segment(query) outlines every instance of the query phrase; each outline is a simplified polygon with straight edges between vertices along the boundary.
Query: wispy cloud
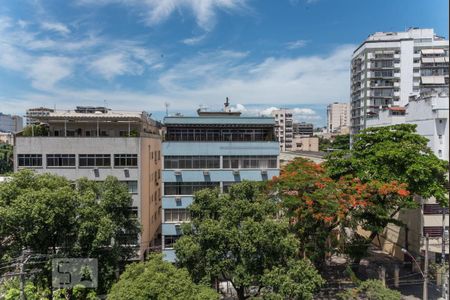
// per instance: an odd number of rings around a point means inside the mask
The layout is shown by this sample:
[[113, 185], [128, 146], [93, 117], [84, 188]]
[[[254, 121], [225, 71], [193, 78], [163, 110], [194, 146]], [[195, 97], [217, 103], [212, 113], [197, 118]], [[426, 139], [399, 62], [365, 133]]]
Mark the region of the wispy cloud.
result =
[[43, 56], [36, 61], [32, 63], [30, 67], [28, 76], [32, 79], [32, 85], [34, 88], [49, 91], [54, 87], [55, 83], [67, 77], [72, 74], [72, 59], [64, 57]]
[[60, 34], [65, 35], [69, 34], [71, 32], [69, 28], [65, 25], [61, 23], [55, 22], [44, 22], [40, 24], [42, 29], [51, 31], [56, 32]]
[[297, 40], [287, 43], [286, 45], [288, 49], [296, 49], [305, 47], [309, 42], [308, 40]]
[[179, 12], [181, 13], [187, 11], [193, 14], [197, 24], [201, 28], [207, 31], [212, 30], [216, 23], [217, 13], [219, 11], [230, 13], [235, 12], [242, 12], [246, 10], [248, 0], [163, 0], [148, 0], [144, 1], [138, 0], [78, 0], [78, 3], [82, 5], [97, 5], [120, 4], [132, 8], [138, 8], [139, 14], [141, 14], [144, 8], [145, 22], [149, 25], [153, 25], [161, 23], [165, 21], [174, 13]]
[[184, 39], [183, 38], [182, 43], [187, 44], [185, 45], [190, 45], [190, 46], [199, 44], [201, 42], [205, 39], [207, 35], [205, 34], [197, 36], [195, 36], [190, 38]]

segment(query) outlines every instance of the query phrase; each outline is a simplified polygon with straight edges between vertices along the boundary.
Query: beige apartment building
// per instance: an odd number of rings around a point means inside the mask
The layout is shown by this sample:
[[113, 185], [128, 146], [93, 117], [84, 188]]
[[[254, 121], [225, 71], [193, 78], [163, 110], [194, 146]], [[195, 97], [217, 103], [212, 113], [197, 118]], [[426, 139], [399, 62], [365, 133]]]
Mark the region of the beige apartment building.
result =
[[25, 136], [24, 132], [17, 134], [15, 138], [14, 161], [15, 171], [25, 168], [32, 169], [39, 173], [53, 173], [74, 180], [85, 177], [91, 180], [102, 181], [108, 176], [114, 176], [120, 181], [127, 185], [132, 198], [129, 210], [139, 218], [142, 228], [141, 235], [136, 243], [137, 255], [142, 259], [155, 244], [161, 222], [161, 140], [156, 122], [145, 112], [135, 112], [115, 111], [102, 107], [78, 107], [74, 110], [49, 112], [41, 115], [33, 115], [33, 120], [46, 128], [45, 133], [39, 132], [40, 136], [35, 135], [34, 130]]

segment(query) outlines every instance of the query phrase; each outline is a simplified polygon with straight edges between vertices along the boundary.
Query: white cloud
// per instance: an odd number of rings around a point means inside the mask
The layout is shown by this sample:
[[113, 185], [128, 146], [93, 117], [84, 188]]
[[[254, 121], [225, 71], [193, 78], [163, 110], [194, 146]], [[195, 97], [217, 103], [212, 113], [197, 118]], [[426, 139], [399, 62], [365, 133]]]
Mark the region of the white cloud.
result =
[[52, 31], [56, 32], [60, 34], [65, 35], [69, 34], [71, 32], [69, 28], [65, 25], [61, 23], [55, 22], [45, 22], [41, 23], [41, 28], [45, 30]]
[[[243, 115], [266, 116], [271, 116], [272, 112], [281, 108], [272, 106], [270, 107], [258, 107], [248, 108], [241, 104], [237, 104], [231, 107], [231, 111], [240, 111]], [[295, 122], [308, 121], [318, 120], [321, 118], [318, 113], [314, 110], [309, 108], [303, 108], [295, 107], [293, 108], [289, 107], [293, 114], [293, 118]]]
[[28, 76], [32, 79], [32, 86], [37, 89], [46, 90], [48, 91], [54, 88], [55, 83], [71, 75], [72, 71], [72, 60], [68, 58], [62, 57], [43, 56], [36, 61], [32, 63], [30, 67]]
[[135, 75], [142, 74], [143, 70], [142, 66], [132, 61], [123, 53], [110, 53], [95, 60], [91, 63], [90, 67], [93, 71], [98, 73], [105, 78], [109, 80], [117, 76], [127, 74]]
[[182, 44], [183, 43], [187, 45], [194, 45], [198, 44], [206, 38], [206, 34], [202, 34], [204, 35], [196, 36], [182, 40]]
[[158, 24], [168, 19], [172, 14], [177, 12], [181, 14], [185, 11], [188, 11], [192, 13], [199, 27], [207, 31], [211, 30], [215, 24], [218, 11], [233, 12], [241, 12], [246, 10], [248, 0], [163, 0], [148, 0], [144, 1], [138, 0], [78, 0], [78, 3], [84, 5], [96, 5], [121, 4], [133, 8], [141, 14], [143, 9], [145, 10], [144, 14], [146, 23], [150, 25]]
[[296, 49], [305, 47], [309, 42], [310, 41], [304, 40], [298, 40], [287, 43], [286, 45], [288, 49]]
[[156, 60], [157, 56], [154, 51], [123, 41], [116, 43], [122, 45], [113, 51], [107, 51], [98, 55], [95, 55], [89, 63], [89, 69], [95, 73], [99, 74], [107, 80], [111, 80], [117, 76], [126, 75], [142, 75], [146, 67], [148, 66], [154, 69], [161, 69], [164, 65]]

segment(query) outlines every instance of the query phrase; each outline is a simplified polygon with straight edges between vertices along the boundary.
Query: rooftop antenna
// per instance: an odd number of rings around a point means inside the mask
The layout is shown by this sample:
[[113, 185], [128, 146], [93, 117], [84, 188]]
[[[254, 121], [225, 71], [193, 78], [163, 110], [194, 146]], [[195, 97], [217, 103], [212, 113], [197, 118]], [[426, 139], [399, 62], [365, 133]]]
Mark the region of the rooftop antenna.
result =
[[229, 112], [229, 107], [228, 109], [229, 105], [229, 99], [230, 98], [226, 97], [226, 102], [224, 104], [224, 110], [225, 112]]
[[166, 102], [164, 103], [166, 111], [166, 116], [170, 115], [169, 114], [168, 107], [169, 109], [170, 103]]

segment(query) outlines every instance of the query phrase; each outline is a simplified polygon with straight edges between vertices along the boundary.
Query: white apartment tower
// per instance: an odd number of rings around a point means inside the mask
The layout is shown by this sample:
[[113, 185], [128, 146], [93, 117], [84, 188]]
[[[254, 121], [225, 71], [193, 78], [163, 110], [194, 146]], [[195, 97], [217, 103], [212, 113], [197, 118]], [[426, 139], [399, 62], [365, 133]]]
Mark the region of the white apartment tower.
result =
[[341, 103], [335, 102], [328, 105], [327, 108], [327, 133], [343, 133], [348, 130], [350, 123], [350, 103]]
[[292, 110], [286, 109], [278, 109], [271, 112], [272, 115], [275, 119], [275, 133], [278, 140], [280, 144], [280, 151], [283, 152], [292, 150], [293, 128], [293, 115]]
[[410, 94], [414, 92], [437, 92], [448, 89], [449, 79], [448, 67], [449, 63], [449, 41], [435, 34], [433, 29], [424, 29], [412, 28], [404, 32], [377, 32], [369, 36], [353, 53], [351, 65], [351, 133], [355, 134], [367, 127], [367, 117], [378, 113], [381, 109], [393, 106], [405, 106], [408, 102]]

